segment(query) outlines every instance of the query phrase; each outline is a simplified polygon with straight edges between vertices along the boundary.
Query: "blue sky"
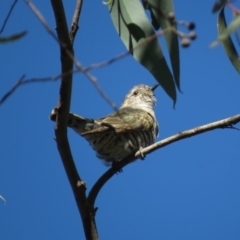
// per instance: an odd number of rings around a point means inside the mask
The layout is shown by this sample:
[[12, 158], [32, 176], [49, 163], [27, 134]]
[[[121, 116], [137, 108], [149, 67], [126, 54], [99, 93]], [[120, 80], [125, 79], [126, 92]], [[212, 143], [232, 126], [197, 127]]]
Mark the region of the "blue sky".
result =
[[[229, 239], [234, 240], [240, 239], [240, 135], [238, 131], [229, 129], [220, 129], [174, 143], [148, 155], [144, 161], [138, 161], [126, 167], [122, 173], [115, 176], [104, 186], [95, 203], [98, 208], [96, 219], [100, 238], [113, 240], [132, 239], [136, 240], [155, 239], [174, 240], [178, 239], [191, 240]], [[21, 86], [0, 108], [0, 157], [1, 161], [0, 174], [0, 193], [7, 201], [6, 205], [0, 199], [0, 215], [1, 239], [72, 239], [85, 239], [77, 207], [54, 141], [54, 124], [48, 119], [51, 109], [57, 104], [59, 87], [59, 81]], [[157, 102], [156, 115], [160, 125], [160, 140], [184, 130], [239, 114], [240, 98], [240, 79], [220, 45], [211, 50], [207, 47], [217, 36], [216, 22], [218, 17], [210, 12], [214, 1], [196, 1], [184, 0], [174, 2], [177, 19], [196, 22], [197, 40], [187, 49], [181, 49], [181, 87], [183, 94], [179, 93], [176, 108], [173, 109], [171, 100], [160, 87], [156, 92]], [[0, 97], [25, 73], [27, 78], [53, 76], [60, 73], [59, 47], [43, 27], [23, 1], [19, 1], [8, 23], [3, 36], [27, 29], [28, 33], [22, 40], [10, 44], [0, 45], [1, 84]], [[75, 55], [84, 66], [109, 59], [125, 51], [125, 47], [119, 39], [113, 26], [106, 6], [99, 1], [84, 1], [80, 22], [80, 28], [75, 41]], [[109, 66], [91, 71], [101, 86], [112, 100], [119, 106], [126, 94], [132, 86], [142, 83], [152, 85], [157, 83], [150, 74], [130, 56]], [[113, 111], [93, 86], [82, 74], [75, 74], [72, 95], [71, 111], [92, 118], [103, 116]], [[73, 155], [78, 169], [89, 190], [94, 183], [107, 169], [95, 156], [94, 152], [85, 140], [69, 130], [69, 139]], [[56, 27], [50, 1], [33, 1], [45, 17], [51, 27]], [[75, 5], [75, 1], [65, 1], [66, 13], [69, 25]], [[0, 23], [9, 10], [10, 1], [0, 3], [2, 11]], [[232, 14], [228, 11], [229, 20]]]

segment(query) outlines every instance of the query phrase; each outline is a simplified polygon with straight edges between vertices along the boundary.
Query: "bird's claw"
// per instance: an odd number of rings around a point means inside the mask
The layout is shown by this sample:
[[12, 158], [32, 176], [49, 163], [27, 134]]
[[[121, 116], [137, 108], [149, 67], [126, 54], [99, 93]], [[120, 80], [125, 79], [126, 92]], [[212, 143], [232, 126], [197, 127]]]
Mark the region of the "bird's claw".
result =
[[144, 148], [140, 147], [139, 149], [140, 155], [140, 159], [143, 160], [144, 160], [146, 155], [142, 152], [142, 149]]

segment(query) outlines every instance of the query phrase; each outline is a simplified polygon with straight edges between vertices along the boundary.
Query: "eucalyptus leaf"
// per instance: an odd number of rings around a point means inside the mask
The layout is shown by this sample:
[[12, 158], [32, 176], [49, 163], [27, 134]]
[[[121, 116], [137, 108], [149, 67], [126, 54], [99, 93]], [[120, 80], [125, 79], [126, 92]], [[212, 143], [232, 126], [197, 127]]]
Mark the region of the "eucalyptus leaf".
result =
[[27, 31], [23, 31], [23, 32], [18, 33], [10, 35], [11, 36], [1, 37], [0, 38], [0, 43], [7, 43], [18, 40], [24, 36], [26, 35]]
[[[223, 46], [226, 53], [233, 65], [239, 74], [240, 74], [240, 65], [239, 56], [236, 49], [230, 36], [229, 36], [222, 41]], [[219, 15], [218, 20], [218, 28], [219, 36], [227, 27], [227, 26], [224, 13], [224, 9], [223, 7]]]
[[228, 1], [229, 0], [220, 0], [219, 2], [217, 1], [214, 5], [212, 9], [212, 13], [213, 13], [217, 12], [223, 8]]
[[123, 42], [127, 48], [133, 55], [135, 59], [141, 63], [144, 67], [148, 69], [155, 78], [160, 84], [169, 96], [171, 97], [175, 105], [176, 99], [176, 90], [174, 82], [173, 77], [163, 54], [159, 43], [157, 38], [153, 37], [150, 42], [147, 38], [154, 35], [154, 31], [141, 3], [139, 0], [112, 0], [108, 5], [112, 20], [117, 31]]
[[223, 29], [222, 30], [218, 38], [212, 43], [211, 43], [210, 47], [214, 47], [221, 42], [228, 38], [231, 33], [237, 30], [237, 29], [240, 25], [240, 15], [237, 15], [232, 21], [229, 25], [230, 26], [226, 27]]
[[[175, 23], [170, 23], [170, 22], [167, 17], [170, 13], [174, 13], [174, 9], [173, 5], [172, 0], [148, 0], [147, 3], [148, 1], [147, 9], [149, 9], [151, 13], [152, 23], [154, 27], [158, 26], [163, 30], [172, 26], [176, 27]], [[179, 49], [178, 36], [173, 32], [169, 32], [165, 34], [164, 35], [167, 45], [170, 58], [173, 74], [176, 85], [180, 91], [180, 66]]]

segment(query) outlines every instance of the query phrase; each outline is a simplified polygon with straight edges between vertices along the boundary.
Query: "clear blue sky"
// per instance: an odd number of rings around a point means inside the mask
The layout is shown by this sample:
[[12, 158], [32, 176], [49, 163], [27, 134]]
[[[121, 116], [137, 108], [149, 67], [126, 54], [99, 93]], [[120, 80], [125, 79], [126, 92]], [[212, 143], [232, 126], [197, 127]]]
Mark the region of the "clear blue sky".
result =
[[[126, 167], [123, 173], [115, 176], [106, 184], [96, 201], [96, 206], [99, 207], [96, 218], [100, 239], [111, 240], [133, 239], [138, 240], [155, 239], [172, 240], [181, 239], [185, 240], [240, 239], [240, 134], [237, 130], [220, 129], [174, 143], [147, 156], [145, 161], [138, 161]], [[70, 240], [84, 239], [82, 225], [72, 192], [62, 165], [54, 139], [54, 124], [48, 119], [51, 109], [58, 103], [59, 81], [21, 86], [0, 108], [0, 193], [7, 201], [6, 206], [0, 199], [0, 213], [1, 239], [8, 240], [12, 239], [39, 240], [47, 239]], [[181, 49], [181, 87], [184, 94], [178, 94], [176, 109], [172, 108], [172, 102], [162, 89], [156, 90], [157, 102], [156, 115], [160, 124], [159, 140], [191, 128], [238, 114], [240, 107], [240, 81], [239, 76], [230, 63], [220, 45], [211, 50], [207, 47], [217, 36], [216, 22], [217, 16], [210, 13], [214, 1], [197, 1], [183, 0], [174, 2], [177, 18], [195, 22], [198, 37], [188, 49]], [[50, 76], [60, 74], [59, 47], [43, 27], [23, 1], [19, 1], [3, 34], [7, 35], [24, 30], [28, 31], [28, 35], [19, 41], [10, 44], [0, 45], [1, 86], [0, 97], [25, 73], [28, 78]], [[106, 6], [99, 1], [84, 1], [80, 22], [80, 28], [75, 41], [75, 55], [84, 66], [110, 59], [116, 55], [125, 51], [125, 47], [119, 39], [113, 26]], [[130, 56], [107, 67], [92, 71], [101, 86], [118, 107], [131, 86], [143, 83], [151, 85], [156, 83], [152, 76]], [[74, 76], [71, 111], [92, 118], [104, 116], [113, 110], [101, 97], [89, 81], [80, 73]], [[77, 167], [89, 190], [94, 183], [107, 169], [95, 156], [93, 151], [85, 140], [69, 129], [69, 137], [73, 154]], [[50, 1], [35, 0], [34, 2], [53, 29], [55, 24]], [[66, 10], [69, 26], [75, 5], [75, 1], [65, 1]], [[2, 23], [12, 1], [2, 1], [0, 23]]]

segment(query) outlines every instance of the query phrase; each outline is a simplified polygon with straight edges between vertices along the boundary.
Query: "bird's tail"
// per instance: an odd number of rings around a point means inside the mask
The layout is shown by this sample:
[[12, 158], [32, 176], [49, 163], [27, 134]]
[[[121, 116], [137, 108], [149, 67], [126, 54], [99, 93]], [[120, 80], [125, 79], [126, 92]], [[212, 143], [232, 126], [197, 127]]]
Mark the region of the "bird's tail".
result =
[[[81, 116], [71, 113], [69, 113], [68, 120], [68, 127], [72, 128], [74, 130], [79, 134], [81, 135], [85, 132], [91, 130], [94, 124], [94, 120], [92, 119], [85, 118]], [[51, 113], [50, 115], [50, 119], [53, 121], [56, 121], [57, 113], [58, 109], [56, 108], [54, 108]]]

